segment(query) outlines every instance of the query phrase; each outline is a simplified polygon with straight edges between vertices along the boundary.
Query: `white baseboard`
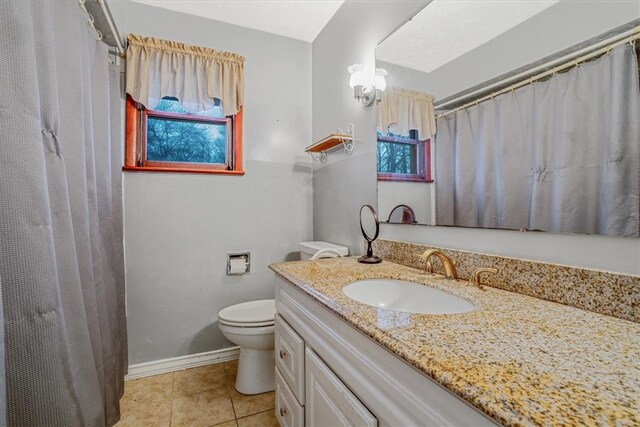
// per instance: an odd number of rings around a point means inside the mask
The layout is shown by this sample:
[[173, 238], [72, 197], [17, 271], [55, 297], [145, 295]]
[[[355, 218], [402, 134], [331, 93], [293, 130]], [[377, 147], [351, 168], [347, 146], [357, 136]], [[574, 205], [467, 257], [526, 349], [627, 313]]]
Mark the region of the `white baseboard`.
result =
[[195, 367], [225, 362], [239, 358], [240, 348], [236, 346], [228, 348], [172, 358], [142, 363], [129, 366], [128, 373], [125, 377], [125, 380], [129, 380], [139, 378], [166, 373]]

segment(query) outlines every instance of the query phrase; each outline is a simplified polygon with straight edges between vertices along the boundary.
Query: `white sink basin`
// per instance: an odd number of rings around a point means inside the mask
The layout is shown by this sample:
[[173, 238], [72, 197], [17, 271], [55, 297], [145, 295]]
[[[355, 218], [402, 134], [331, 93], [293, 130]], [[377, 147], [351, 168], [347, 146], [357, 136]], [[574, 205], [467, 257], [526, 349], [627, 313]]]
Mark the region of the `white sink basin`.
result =
[[351, 299], [371, 306], [384, 309], [411, 313], [434, 314], [453, 314], [473, 311], [475, 307], [469, 302], [453, 294], [431, 287], [411, 282], [398, 280], [376, 279], [358, 281], [343, 287], [343, 293]]

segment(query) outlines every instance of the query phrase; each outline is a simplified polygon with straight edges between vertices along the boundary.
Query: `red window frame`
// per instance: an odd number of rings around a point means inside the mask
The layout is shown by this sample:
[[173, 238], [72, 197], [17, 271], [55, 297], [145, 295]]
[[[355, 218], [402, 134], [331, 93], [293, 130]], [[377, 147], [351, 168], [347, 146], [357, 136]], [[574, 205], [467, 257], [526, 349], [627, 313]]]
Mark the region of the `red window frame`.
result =
[[394, 137], [386, 136], [378, 136], [377, 141], [401, 143], [406, 144], [411, 144], [417, 147], [418, 170], [424, 172], [421, 174], [405, 174], [395, 173], [377, 172], [377, 177], [378, 181], [422, 182], [429, 183], [434, 182], [431, 173], [431, 139], [421, 140], [413, 138]]
[[[198, 173], [240, 175], [244, 175], [243, 164], [242, 138], [243, 116], [242, 109], [234, 115], [224, 118], [215, 118], [195, 115], [148, 110], [127, 95], [126, 108], [125, 162], [123, 170], [128, 171], [183, 173]], [[155, 117], [167, 119], [186, 121], [199, 121], [214, 124], [224, 124], [227, 128], [227, 149], [231, 160], [226, 164], [205, 164], [182, 162], [168, 162], [150, 161], [146, 159], [146, 125], [148, 117]]]

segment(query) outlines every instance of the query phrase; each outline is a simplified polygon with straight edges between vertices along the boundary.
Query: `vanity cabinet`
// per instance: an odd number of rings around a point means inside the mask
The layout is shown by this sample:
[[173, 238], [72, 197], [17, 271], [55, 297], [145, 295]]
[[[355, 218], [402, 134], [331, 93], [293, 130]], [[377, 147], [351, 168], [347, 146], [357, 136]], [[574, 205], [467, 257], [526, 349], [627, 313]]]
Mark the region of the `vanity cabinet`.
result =
[[357, 426], [496, 426], [494, 421], [414, 368], [346, 322], [288, 282], [278, 279], [275, 292], [276, 304], [276, 416], [282, 427]]
[[277, 314], [275, 319], [276, 385], [276, 402], [275, 409], [277, 419], [282, 427], [298, 427], [302, 426], [315, 427], [325, 426], [330, 427], [352, 426], [373, 427], [378, 425], [376, 419], [371, 413], [331, 370], [310, 347], [306, 347], [303, 339]]

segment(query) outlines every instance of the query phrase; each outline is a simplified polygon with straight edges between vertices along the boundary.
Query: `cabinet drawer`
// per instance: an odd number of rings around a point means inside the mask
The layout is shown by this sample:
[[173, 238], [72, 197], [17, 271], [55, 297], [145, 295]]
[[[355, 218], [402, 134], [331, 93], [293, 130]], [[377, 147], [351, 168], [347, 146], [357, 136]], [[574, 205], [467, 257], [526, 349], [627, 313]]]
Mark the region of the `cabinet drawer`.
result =
[[280, 373], [278, 368], [275, 368], [276, 372], [275, 406], [276, 416], [281, 427], [299, 427], [304, 425], [304, 407], [299, 404], [291, 390]]
[[306, 390], [305, 423], [306, 427], [336, 427], [359, 426], [374, 427], [378, 425], [377, 419], [316, 354], [307, 346], [306, 353]]
[[300, 336], [291, 328], [281, 316], [276, 315], [275, 320], [275, 354], [276, 364], [282, 377], [288, 385], [300, 404], [304, 405], [305, 401], [304, 390], [304, 342]]

